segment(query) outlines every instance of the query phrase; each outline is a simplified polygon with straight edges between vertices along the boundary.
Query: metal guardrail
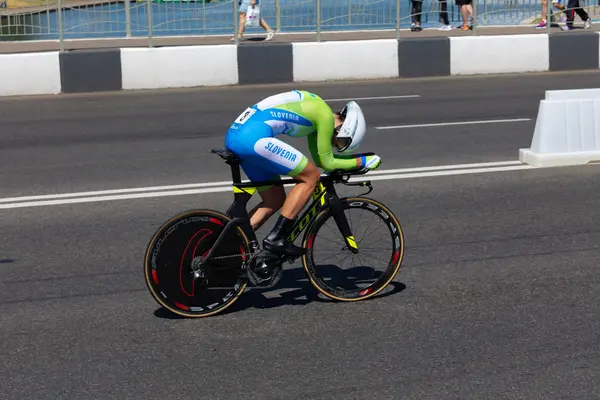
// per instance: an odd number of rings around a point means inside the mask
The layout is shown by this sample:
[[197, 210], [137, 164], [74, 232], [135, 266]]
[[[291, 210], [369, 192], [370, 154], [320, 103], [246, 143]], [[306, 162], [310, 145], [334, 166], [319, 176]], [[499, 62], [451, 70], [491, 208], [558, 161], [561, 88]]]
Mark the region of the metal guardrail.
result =
[[[226, 35], [234, 36], [240, 23], [238, 0], [37, 0], [0, 0], [0, 40], [55, 40], [91, 38], [162, 37], [171, 36]], [[318, 37], [320, 32], [385, 29], [400, 30], [409, 28], [413, 17], [411, 0], [260, 0], [261, 15], [273, 29], [279, 32], [316, 32]], [[531, 24], [542, 15], [541, 0], [472, 0], [476, 26]], [[440, 26], [440, 7], [442, 3], [438, 0], [422, 0], [421, 25], [424, 29]], [[451, 0], [446, 3], [450, 23], [455, 27], [462, 22], [459, 7]], [[583, 0], [581, 5], [594, 16], [596, 12], [588, 7], [599, 0]], [[246, 28], [246, 33], [261, 32], [262, 28]]]

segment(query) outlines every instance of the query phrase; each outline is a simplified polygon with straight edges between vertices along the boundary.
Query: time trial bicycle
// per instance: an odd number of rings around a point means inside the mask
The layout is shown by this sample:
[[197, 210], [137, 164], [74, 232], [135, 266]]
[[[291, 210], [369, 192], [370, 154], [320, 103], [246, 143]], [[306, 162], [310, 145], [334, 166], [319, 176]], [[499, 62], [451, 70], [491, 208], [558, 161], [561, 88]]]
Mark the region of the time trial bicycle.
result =
[[[245, 290], [249, 282], [256, 287], [273, 287], [279, 282], [285, 261], [293, 263], [294, 257], [273, 255], [260, 248], [255, 232], [250, 223], [251, 214], [247, 210], [247, 203], [260, 187], [271, 185], [283, 185], [297, 183], [293, 178], [261, 182], [241, 182], [240, 159], [229, 150], [214, 150], [210, 153], [219, 155], [231, 167], [234, 201], [225, 213], [209, 209], [197, 209], [177, 214], [161, 226], [150, 239], [145, 255], [145, 281], [152, 296], [159, 304], [175, 314], [187, 317], [207, 317], [221, 312], [233, 304]], [[292, 242], [305, 230], [301, 245], [307, 250], [300, 258], [306, 274], [313, 286], [324, 295], [337, 301], [356, 301], [371, 298], [383, 290], [400, 271], [405, 247], [403, 230], [396, 216], [382, 203], [365, 196], [373, 190], [370, 180], [350, 182], [351, 177], [367, 173], [366, 169], [347, 171], [336, 170], [322, 176], [312, 196], [312, 201], [296, 221], [288, 239]], [[337, 237], [342, 239], [336, 251], [347, 256], [360, 257], [362, 236], [357, 238], [352, 228], [350, 210], [371, 213], [386, 237], [376, 242], [380, 245], [390, 245], [390, 250], [383, 253], [380, 247], [375, 249], [377, 254], [361, 258], [360, 262], [377, 260], [386, 266], [382, 274], [365, 287], [344, 287], [328, 278], [317, 262], [314, 255], [316, 244], [320, 242], [319, 232], [331, 219], [335, 225]], [[367, 192], [357, 196], [340, 198], [335, 189], [335, 184], [369, 188]], [[373, 236], [376, 230], [368, 225], [365, 237]], [[323, 238], [324, 243], [332, 239]]]

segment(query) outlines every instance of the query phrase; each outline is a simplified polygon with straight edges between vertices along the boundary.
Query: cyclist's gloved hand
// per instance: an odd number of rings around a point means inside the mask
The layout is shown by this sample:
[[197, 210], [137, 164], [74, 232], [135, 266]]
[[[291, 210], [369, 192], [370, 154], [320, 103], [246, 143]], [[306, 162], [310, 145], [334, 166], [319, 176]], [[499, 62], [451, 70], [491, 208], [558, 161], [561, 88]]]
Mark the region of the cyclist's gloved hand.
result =
[[379, 167], [381, 163], [381, 159], [380, 157], [376, 155], [371, 153], [372, 154], [365, 155], [361, 155], [361, 160], [362, 168], [373, 170]]

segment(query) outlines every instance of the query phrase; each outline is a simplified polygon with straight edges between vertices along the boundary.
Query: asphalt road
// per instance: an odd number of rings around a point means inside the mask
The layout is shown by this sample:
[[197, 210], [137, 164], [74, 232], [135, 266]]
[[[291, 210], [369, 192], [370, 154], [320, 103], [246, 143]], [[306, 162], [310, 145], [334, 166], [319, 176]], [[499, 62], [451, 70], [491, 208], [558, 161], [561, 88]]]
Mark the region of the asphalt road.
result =
[[[233, 117], [260, 98], [291, 85], [9, 99], [0, 100], [0, 371], [0, 392], [5, 399], [365, 399], [596, 399], [600, 397], [600, 274], [597, 261], [600, 254], [600, 166], [513, 170], [482, 173], [417, 176], [375, 181], [372, 196], [386, 203], [403, 223], [407, 242], [406, 260], [390, 294], [366, 302], [340, 304], [318, 299], [304, 279], [299, 264], [288, 266], [281, 287], [268, 291], [250, 290], [225, 314], [201, 320], [178, 319], [158, 307], [146, 290], [141, 269], [145, 247], [153, 231], [174, 213], [199, 206], [223, 210], [231, 200], [230, 192], [4, 208], [18, 202], [7, 198], [228, 180], [228, 167], [208, 150], [222, 145], [224, 132]], [[329, 99], [412, 95], [419, 97], [361, 100], [371, 130], [364, 147], [383, 156], [383, 169], [409, 168], [518, 160], [518, 148], [529, 147], [539, 101], [547, 89], [596, 87], [600, 73], [430, 79], [403, 81], [336, 83], [301, 86]], [[379, 130], [374, 127], [462, 122], [488, 122]], [[493, 123], [489, 120], [520, 120]]]

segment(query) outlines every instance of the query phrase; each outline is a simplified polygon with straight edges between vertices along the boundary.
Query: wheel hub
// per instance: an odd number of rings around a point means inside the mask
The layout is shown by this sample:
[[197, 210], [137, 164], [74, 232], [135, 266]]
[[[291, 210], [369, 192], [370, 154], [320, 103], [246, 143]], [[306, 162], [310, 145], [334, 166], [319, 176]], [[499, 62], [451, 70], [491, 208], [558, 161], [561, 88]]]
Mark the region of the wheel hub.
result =
[[193, 275], [194, 279], [204, 278], [206, 277], [204, 267], [204, 261], [205, 263], [204, 257], [200, 256], [196, 257], [192, 260], [191, 267], [192, 270], [191, 273]]

